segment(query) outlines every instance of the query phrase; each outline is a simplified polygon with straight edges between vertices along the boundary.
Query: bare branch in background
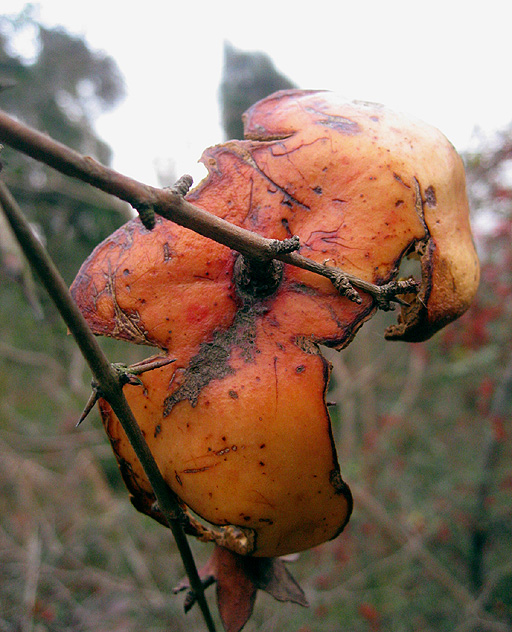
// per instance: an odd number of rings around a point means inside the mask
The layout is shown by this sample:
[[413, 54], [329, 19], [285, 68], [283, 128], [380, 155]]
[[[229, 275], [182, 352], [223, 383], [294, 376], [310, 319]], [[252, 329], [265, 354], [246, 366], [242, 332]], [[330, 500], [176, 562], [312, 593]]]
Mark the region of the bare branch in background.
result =
[[388, 515], [384, 506], [364, 487], [352, 484], [352, 490], [355, 500], [363, 510], [367, 512], [394, 543], [400, 547], [407, 546], [410, 551], [411, 556], [416, 557], [422, 564], [428, 574], [448, 591], [459, 604], [464, 608], [467, 618], [481, 625], [482, 629], [499, 632], [507, 632], [508, 626], [494, 619], [483, 610], [480, 603], [463, 584], [458, 581], [454, 575], [431, 554], [419, 537], [415, 537]]

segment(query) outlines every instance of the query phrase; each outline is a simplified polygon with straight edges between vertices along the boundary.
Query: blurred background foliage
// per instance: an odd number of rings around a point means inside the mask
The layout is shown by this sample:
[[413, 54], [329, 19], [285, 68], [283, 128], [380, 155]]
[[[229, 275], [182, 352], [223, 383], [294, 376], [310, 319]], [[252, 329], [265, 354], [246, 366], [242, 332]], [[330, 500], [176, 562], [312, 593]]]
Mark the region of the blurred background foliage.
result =
[[[467, 314], [426, 344], [385, 343], [382, 332], [393, 315], [379, 314], [362, 329], [352, 344], [341, 354], [326, 351], [334, 367], [329, 396], [342, 471], [355, 495], [355, 510], [350, 524], [339, 539], [302, 554], [291, 570], [305, 589], [311, 608], [280, 604], [261, 593], [247, 631], [289, 630], [299, 632], [362, 631], [506, 631], [512, 629], [512, 477], [511, 462], [512, 354], [512, 126], [490, 138], [478, 138], [465, 157], [476, 240], [482, 260], [482, 282], [477, 299]], [[183, 571], [169, 531], [131, 508], [97, 415], [75, 431], [75, 424], [89, 393], [90, 374], [54, 308], [30, 273], [5, 223], [0, 226], [0, 632], [204, 630], [197, 611], [183, 616], [181, 599], [171, 594]], [[61, 141], [108, 164], [111, 150], [94, 134], [94, 117], [123, 98], [123, 81], [114, 61], [63, 30], [43, 28], [27, 14], [15, 19], [0, 18], [0, 107]], [[130, 210], [121, 203], [5, 148], [1, 155], [4, 178], [69, 283], [94, 246], [130, 217]], [[224, 74], [218, 95], [227, 138], [241, 137], [240, 115], [251, 103], [280, 88], [293, 86], [265, 54], [239, 51], [226, 44]], [[135, 362], [149, 351], [105, 339], [104, 346], [111, 361]], [[23, 59], [12, 44], [19, 29], [32, 29], [34, 57]], [[210, 549], [193, 543], [199, 565], [206, 560]]]

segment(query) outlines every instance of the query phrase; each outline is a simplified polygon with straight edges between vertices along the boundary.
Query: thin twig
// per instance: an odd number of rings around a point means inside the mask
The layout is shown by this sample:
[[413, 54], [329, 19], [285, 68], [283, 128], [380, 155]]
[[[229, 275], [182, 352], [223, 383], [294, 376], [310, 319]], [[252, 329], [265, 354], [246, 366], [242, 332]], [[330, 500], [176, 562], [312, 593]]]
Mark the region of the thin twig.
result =
[[414, 540], [404, 527], [394, 521], [387, 513], [384, 507], [368, 490], [361, 486], [352, 484], [351, 486], [354, 497], [362, 509], [369, 513], [391, 539], [401, 547], [408, 544], [417, 557], [423, 561], [428, 570], [459, 603], [468, 608], [474, 604], [474, 598], [468, 589], [457, 581], [448, 570], [439, 563], [423, 546], [418, 540]]
[[49, 371], [54, 374], [56, 378], [61, 379], [64, 377], [66, 372], [63, 366], [50, 356], [42, 352], [32, 351], [11, 346], [7, 343], [0, 341], [0, 356], [9, 361], [32, 367], [38, 367], [46, 371]]
[[458, 581], [452, 573], [432, 555], [420, 539], [413, 536], [402, 526], [390, 517], [383, 506], [368, 490], [361, 486], [351, 483], [351, 487], [354, 498], [360, 507], [372, 516], [389, 537], [400, 547], [407, 546], [410, 553], [420, 561], [428, 574], [442, 586], [463, 607], [467, 617], [474, 617], [489, 629], [505, 631], [506, 627], [498, 621], [494, 620], [492, 616], [485, 612], [482, 606], [466, 587]]
[[410, 352], [408, 358], [408, 367], [405, 376], [403, 386], [391, 409], [390, 414], [407, 418], [414, 406], [423, 384], [426, 364], [425, 358], [421, 348], [413, 347]]
[[36, 528], [30, 535], [27, 543], [26, 564], [26, 579], [23, 599], [24, 609], [22, 616], [21, 632], [31, 632], [34, 628], [34, 615], [37, 593], [37, 587], [40, 573], [41, 553], [41, 543], [39, 534]]
[[81, 180], [128, 203], [137, 210], [146, 226], [150, 228], [154, 220], [150, 217], [154, 213], [239, 252], [247, 258], [262, 262], [277, 259], [286, 263], [328, 278], [341, 294], [358, 303], [362, 301], [357, 290], [361, 290], [371, 295], [380, 309], [386, 310], [391, 308], [393, 302], [404, 303], [399, 294], [417, 291], [417, 283], [414, 279], [388, 283], [382, 287], [365, 281], [338, 268], [318, 263], [303, 256], [296, 252], [301, 245], [297, 237], [284, 240], [269, 239], [231, 223], [188, 202], [183, 196], [186, 189], [182, 184], [190, 184], [189, 177], [185, 176], [178, 186], [160, 189], [142, 183], [101, 164], [92, 158], [81, 154], [12, 118], [0, 110], [0, 141], [57, 170], [64, 174]]
[[483, 456], [476, 493], [476, 504], [474, 514], [474, 520], [471, 531], [471, 540], [470, 571], [474, 592], [480, 591], [485, 583], [485, 553], [488, 540], [493, 537], [493, 527], [489, 516], [491, 504], [490, 499], [493, 488], [496, 483], [496, 469], [502, 449], [502, 443], [493, 425], [507, 418], [512, 402], [512, 356], [510, 356], [494, 393], [486, 420], [488, 427], [486, 440], [483, 451]]
[[276, 240], [269, 239], [234, 225], [191, 204], [184, 199], [180, 191], [174, 188], [159, 189], [139, 182], [99, 163], [91, 157], [85, 156], [12, 118], [4, 112], [0, 111], [0, 141], [57, 170], [64, 174], [81, 180], [107, 193], [112, 194], [130, 204], [138, 211], [145, 211], [149, 208], [166, 218], [178, 224], [217, 241], [251, 258], [262, 259], [273, 258]]
[[34, 235], [27, 221], [4, 183], [0, 180], [0, 204], [31, 266], [37, 273], [81, 350], [93, 374], [94, 378], [100, 386], [102, 395], [109, 403], [119, 419], [150, 482], [160, 507], [168, 522], [178, 547], [185, 569], [202, 611], [209, 632], [214, 632], [215, 628], [189, 544], [180, 522], [181, 510], [176, 498], [164, 480], [123, 393], [118, 372], [108, 361], [83, 316], [75, 304], [61, 275], [41, 243]]

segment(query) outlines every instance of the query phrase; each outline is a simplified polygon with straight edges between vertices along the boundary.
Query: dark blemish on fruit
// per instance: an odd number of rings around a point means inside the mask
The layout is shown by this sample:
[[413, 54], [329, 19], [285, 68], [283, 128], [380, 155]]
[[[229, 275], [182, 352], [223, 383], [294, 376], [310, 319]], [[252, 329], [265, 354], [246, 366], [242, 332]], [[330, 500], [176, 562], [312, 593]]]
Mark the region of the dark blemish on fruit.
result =
[[407, 188], [410, 189], [411, 187], [405, 183], [402, 179], [397, 173], [393, 172], [393, 176], [395, 180]]
[[298, 373], [299, 374], [304, 372], [306, 368], [305, 365], [300, 365], [296, 367], [296, 373]]
[[230, 390], [229, 393], [230, 398], [234, 399], [238, 399], [238, 393], [236, 391], [232, 390]]
[[201, 473], [206, 471], [218, 464], [213, 464], [211, 465], [206, 466], [199, 468], [192, 468], [183, 470], [183, 473], [190, 474]]
[[435, 207], [437, 203], [435, 191], [434, 187], [431, 184], [425, 191], [425, 202], [427, 206], [431, 207]]
[[256, 332], [255, 321], [265, 307], [258, 302], [254, 302], [238, 310], [234, 321], [229, 329], [216, 332], [211, 341], [202, 343], [198, 352], [190, 361], [184, 372], [184, 377], [178, 389], [164, 400], [163, 417], [169, 416], [175, 405], [184, 400], [188, 400], [193, 408], [197, 405], [200, 393], [213, 380], [220, 380], [234, 372], [229, 362], [231, 351], [234, 347], [240, 348], [244, 360], [251, 361], [257, 351], [255, 341]]
[[282, 225], [285, 229], [286, 230], [289, 237], [293, 236], [289, 227], [289, 222], [287, 218], [282, 218], [281, 221]]
[[326, 115], [322, 112], [320, 113], [311, 108], [306, 108], [306, 110], [318, 115], [319, 114], [324, 115], [324, 118], [320, 118], [314, 122], [344, 134], [353, 135], [360, 133], [361, 129], [358, 123], [348, 118], [337, 115]]

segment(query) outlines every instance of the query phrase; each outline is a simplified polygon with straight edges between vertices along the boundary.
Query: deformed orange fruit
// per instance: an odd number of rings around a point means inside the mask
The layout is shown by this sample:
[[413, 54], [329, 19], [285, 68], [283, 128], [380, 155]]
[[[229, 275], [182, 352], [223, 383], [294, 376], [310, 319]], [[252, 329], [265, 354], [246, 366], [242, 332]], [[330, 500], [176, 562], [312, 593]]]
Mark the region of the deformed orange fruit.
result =
[[[95, 333], [156, 347], [177, 361], [143, 376], [141, 385], [127, 385], [124, 391], [166, 481], [180, 499], [198, 515], [213, 525], [234, 525], [244, 537], [244, 553], [267, 558], [309, 548], [336, 536], [348, 521], [352, 507], [351, 495], [340, 474], [325, 398], [330, 369], [317, 347], [322, 344], [342, 349], [377, 308], [373, 296], [362, 291], [359, 305], [340, 295], [328, 279], [286, 264], [272, 293], [253, 292], [240, 282], [241, 257], [234, 251], [161, 218], [150, 232], [136, 219], [125, 225], [96, 248], [79, 272], [71, 291]], [[206, 150], [202, 159], [210, 174], [186, 199], [239, 226], [271, 238], [300, 237], [300, 254], [317, 262], [337, 267], [377, 286], [395, 280], [403, 257], [419, 257], [422, 271], [420, 288], [387, 334], [391, 339], [424, 340], [466, 310], [478, 286], [479, 268], [470, 233], [463, 164], [452, 146], [437, 130], [372, 103], [348, 102], [330, 93], [293, 90], [277, 93], [253, 106], [245, 116], [246, 141], [232, 141]], [[151, 514], [152, 490], [118, 421], [105, 401], [100, 405], [105, 426], [136, 506]]]

